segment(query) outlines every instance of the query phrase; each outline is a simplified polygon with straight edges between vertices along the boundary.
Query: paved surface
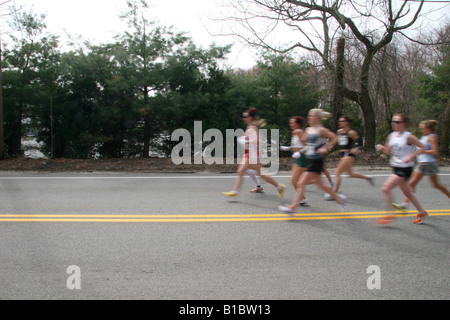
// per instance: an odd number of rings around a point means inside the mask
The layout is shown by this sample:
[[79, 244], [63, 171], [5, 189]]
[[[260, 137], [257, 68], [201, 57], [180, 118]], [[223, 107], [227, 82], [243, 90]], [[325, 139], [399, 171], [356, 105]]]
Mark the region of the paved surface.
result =
[[[422, 203], [432, 214], [424, 225], [413, 225], [414, 215], [400, 217], [390, 226], [379, 226], [374, 222], [383, 212], [383, 197], [379, 188], [391, 172], [379, 170], [365, 173], [376, 175], [376, 187], [371, 187], [366, 181], [344, 178], [341, 190], [349, 199], [346, 213], [341, 213], [334, 202], [325, 201], [315, 186], [309, 186], [307, 195], [312, 206], [301, 209], [293, 219], [277, 211], [277, 206], [289, 202], [294, 195], [291, 187], [281, 201], [272, 186], [265, 185], [266, 193], [258, 195], [246, 193], [252, 187], [249, 179], [245, 181], [242, 197], [236, 200], [226, 199], [220, 192], [232, 190], [234, 175], [163, 175], [109, 174], [27, 174], [0, 172], [0, 299], [219, 299], [256, 300], [339, 299], [448, 299], [450, 295], [449, 271], [450, 227], [450, 202], [443, 194], [433, 190], [425, 179], [420, 183], [417, 193]], [[450, 170], [442, 169], [441, 181], [450, 189]], [[289, 173], [280, 173], [275, 179], [289, 185]]]

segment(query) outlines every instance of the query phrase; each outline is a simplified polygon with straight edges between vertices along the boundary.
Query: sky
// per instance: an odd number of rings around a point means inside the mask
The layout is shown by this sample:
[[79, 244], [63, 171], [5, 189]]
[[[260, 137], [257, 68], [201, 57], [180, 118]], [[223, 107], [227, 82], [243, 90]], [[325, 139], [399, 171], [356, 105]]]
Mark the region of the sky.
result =
[[[114, 36], [126, 29], [126, 23], [119, 18], [120, 12], [126, 9], [126, 0], [15, 0], [16, 4], [22, 6], [27, 10], [32, 8], [33, 13], [38, 14], [45, 13], [48, 30], [51, 34], [56, 34], [60, 36], [61, 45], [64, 46], [67, 42], [66, 34], [78, 36], [95, 44], [111, 42]], [[232, 68], [250, 68], [255, 65], [258, 58], [257, 51], [238, 41], [234, 37], [217, 36], [211, 35], [222, 27], [210, 19], [214, 17], [218, 17], [223, 9], [219, 4], [221, 0], [147, 0], [151, 6], [150, 13], [151, 17], [156, 19], [161, 25], [174, 27], [176, 31], [187, 33], [196, 45], [206, 48], [213, 43], [219, 45], [234, 44], [233, 51], [230, 55], [226, 65]], [[449, 16], [450, 6], [447, 1], [447, 7], [436, 15], [440, 20], [443, 15]], [[426, 10], [432, 6], [443, 8], [443, 4], [430, 3], [425, 5]]]
[[[127, 28], [126, 23], [119, 18], [120, 13], [126, 9], [126, 0], [15, 0], [16, 4], [28, 9], [32, 9], [35, 14], [45, 13], [48, 31], [60, 35], [61, 44], [67, 43], [65, 34], [67, 33], [73, 36], [80, 35], [83, 39], [90, 40], [95, 44], [113, 41], [113, 36]], [[150, 15], [165, 26], [173, 26], [177, 32], [186, 32], [196, 45], [207, 48], [213, 43], [223, 45], [235, 43], [233, 47], [233, 52], [229, 57], [227, 65], [233, 68], [247, 68], [253, 66], [256, 60], [256, 51], [230, 37], [211, 35], [211, 17], [221, 9], [213, 0], [149, 0], [148, 2], [151, 6]]]

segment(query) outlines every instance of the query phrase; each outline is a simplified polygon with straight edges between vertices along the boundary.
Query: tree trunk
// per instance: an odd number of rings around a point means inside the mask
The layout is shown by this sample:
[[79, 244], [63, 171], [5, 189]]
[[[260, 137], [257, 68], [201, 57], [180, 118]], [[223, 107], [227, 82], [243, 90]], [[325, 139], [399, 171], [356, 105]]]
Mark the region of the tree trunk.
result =
[[144, 158], [148, 158], [149, 156], [150, 148], [151, 128], [151, 121], [150, 116], [148, 113], [145, 117], [144, 122], [145, 122], [144, 127], [144, 141], [143, 156]]
[[362, 111], [364, 120], [364, 148], [369, 151], [375, 151], [376, 135], [376, 122], [375, 113], [373, 107], [368, 84], [368, 78], [370, 65], [370, 61], [365, 61], [361, 74], [360, 81], [360, 91], [358, 92], [350, 90], [345, 87], [342, 89], [344, 97], [354, 102], [358, 103]]
[[[9, 133], [10, 137], [9, 144], [9, 154], [14, 157], [23, 157], [21, 142], [22, 142], [22, 119], [23, 107], [23, 103], [24, 102], [20, 101], [17, 108], [14, 112], [14, 118], [11, 124]], [[18, 98], [21, 99], [23, 98]]]
[[360, 106], [362, 110], [364, 118], [364, 128], [365, 132], [364, 136], [365, 140], [364, 145], [365, 149], [369, 151], [375, 151], [376, 135], [376, 120], [372, 102], [370, 95], [369, 84], [369, 75], [370, 67], [373, 57], [376, 52], [369, 50], [364, 60], [361, 71], [360, 82], [361, 87], [360, 90]]
[[344, 105], [344, 82], [345, 66], [344, 62], [345, 44], [345, 38], [340, 38], [338, 41], [337, 50], [336, 73], [334, 83], [334, 90], [332, 106], [333, 121], [332, 126], [332, 130], [335, 131], [338, 129], [338, 119], [342, 116], [342, 112]]
[[360, 105], [363, 113], [364, 119], [364, 138], [365, 136], [364, 148], [369, 151], [375, 151], [376, 135], [376, 126], [375, 115], [370, 95], [368, 90], [362, 89], [360, 97], [361, 101]]
[[440, 154], [445, 157], [449, 157], [450, 155], [450, 99], [448, 99], [447, 106], [442, 123], [442, 132], [440, 140]]
[[0, 35], [0, 160], [4, 160], [5, 158], [5, 150], [4, 135], [3, 114], [3, 101], [2, 90], [3, 86], [2, 79], [2, 60], [1, 39], [1, 33]]
[[145, 158], [149, 157], [150, 148], [151, 128], [151, 118], [149, 104], [149, 99], [148, 97], [149, 93], [149, 89], [148, 87], [144, 87], [143, 92], [144, 103], [146, 111], [144, 118], [144, 140], [143, 155], [141, 155]]

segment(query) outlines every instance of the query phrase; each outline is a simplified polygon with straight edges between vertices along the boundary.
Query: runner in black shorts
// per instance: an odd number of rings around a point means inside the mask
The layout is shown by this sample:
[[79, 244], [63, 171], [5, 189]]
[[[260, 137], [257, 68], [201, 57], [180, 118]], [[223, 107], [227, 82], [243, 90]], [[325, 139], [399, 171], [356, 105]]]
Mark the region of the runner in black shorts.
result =
[[308, 171], [306, 172], [311, 172], [316, 173], [320, 175], [323, 173], [324, 169], [324, 159], [322, 158], [318, 158], [320, 159], [309, 159], [309, 163], [306, 169]]
[[[302, 194], [306, 185], [314, 183], [321, 189], [335, 198], [342, 211], [345, 209], [344, 204], [345, 199], [334, 192], [330, 186], [324, 184], [320, 176], [324, 168], [324, 156], [336, 146], [337, 142], [337, 136], [332, 132], [322, 126], [322, 119], [328, 119], [331, 115], [325, 112], [321, 109], [312, 109], [309, 113], [308, 120], [310, 127], [307, 128], [303, 136], [302, 143], [305, 145], [306, 149], [305, 153], [308, 159], [309, 163], [305, 173], [301, 177], [293, 203], [289, 207], [280, 206], [279, 210], [290, 214], [294, 214]], [[328, 146], [326, 142], [326, 139], [330, 139]]]
[[[395, 114], [392, 120], [392, 124], [394, 131], [389, 136], [386, 142], [385, 146], [381, 145], [376, 146], [378, 150], [390, 155], [390, 165], [393, 169], [393, 174], [383, 185], [382, 190], [385, 196], [386, 207], [386, 211], [391, 211], [394, 207], [392, 190], [398, 186], [406, 197], [409, 198], [418, 211], [418, 218], [423, 219], [429, 215], [421, 206], [417, 197], [412, 191], [408, 181], [412, 175], [414, 164], [414, 159], [426, 150], [426, 146], [415, 136], [406, 130], [409, 123], [407, 118], [402, 114]], [[376, 221], [380, 224], [387, 224], [393, 221], [395, 215], [388, 215]], [[418, 147], [415, 152], [414, 146]]]
[[403, 178], [407, 181], [409, 181], [412, 175], [413, 171], [413, 167], [401, 168], [397, 167], [393, 167], [393, 173], [398, 176]]
[[363, 179], [369, 182], [374, 187], [374, 178], [370, 176], [366, 176], [358, 172], [353, 172], [353, 166], [356, 159], [357, 154], [361, 145], [360, 138], [357, 131], [350, 129], [351, 119], [347, 117], [341, 117], [339, 120], [339, 125], [340, 129], [337, 131], [338, 139], [338, 146], [341, 157], [342, 158], [339, 163], [337, 167], [336, 173], [336, 182], [333, 190], [337, 193], [339, 191], [342, 181], [341, 174], [347, 172], [351, 178]]

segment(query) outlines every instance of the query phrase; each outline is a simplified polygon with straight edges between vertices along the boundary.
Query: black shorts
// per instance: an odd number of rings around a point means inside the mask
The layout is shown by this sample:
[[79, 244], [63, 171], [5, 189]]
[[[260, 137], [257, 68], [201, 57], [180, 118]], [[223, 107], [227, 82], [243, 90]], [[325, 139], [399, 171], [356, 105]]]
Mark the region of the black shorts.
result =
[[349, 152], [351, 151], [343, 151], [345, 152], [341, 152], [340, 156], [341, 158], [348, 157], [352, 157], [356, 158], [356, 155], [351, 153]]
[[407, 182], [411, 177], [413, 172], [413, 167], [400, 168], [398, 167], [393, 167], [393, 170], [394, 174], [398, 176], [406, 179]]
[[314, 172], [319, 174], [319, 175], [323, 172], [324, 166], [324, 159], [322, 158], [320, 159], [309, 159], [309, 162], [307, 168], [306, 167], [307, 172]]

